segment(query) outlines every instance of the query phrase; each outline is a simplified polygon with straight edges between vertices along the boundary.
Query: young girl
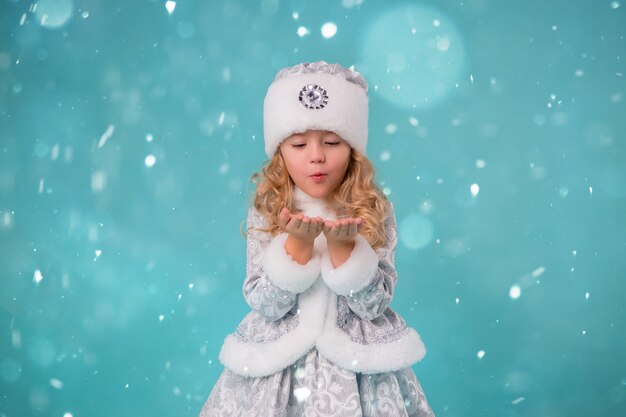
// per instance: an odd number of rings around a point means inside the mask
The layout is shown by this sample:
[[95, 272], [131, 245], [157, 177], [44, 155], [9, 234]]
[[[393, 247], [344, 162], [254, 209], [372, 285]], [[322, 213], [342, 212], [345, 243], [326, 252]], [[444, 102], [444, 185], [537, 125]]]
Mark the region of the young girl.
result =
[[200, 413], [201, 417], [337, 416], [356, 417], [434, 416], [411, 366], [425, 356], [425, 349], [419, 336], [390, 307], [397, 276], [393, 261], [397, 238], [394, 208], [375, 184], [373, 167], [366, 157], [368, 112], [367, 83], [357, 71], [321, 61], [301, 64], [280, 70], [268, 90], [264, 104], [264, 135], [268, 164], [253, 177], [257, 187], [247, 221], [247, 272], [243, 287], [244, 297], [252, 309], [233, 334], [226, 338], [220, 354], [224, 370]]

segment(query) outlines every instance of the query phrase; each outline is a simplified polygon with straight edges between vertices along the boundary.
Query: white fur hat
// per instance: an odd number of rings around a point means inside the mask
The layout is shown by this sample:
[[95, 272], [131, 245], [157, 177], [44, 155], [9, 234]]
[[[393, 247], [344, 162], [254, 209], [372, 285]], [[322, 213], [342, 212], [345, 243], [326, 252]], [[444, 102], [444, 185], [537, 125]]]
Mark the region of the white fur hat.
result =
[[304, 63], [282, 69], [269, 87], [264, 102], [264, 128], [265, 150], [268, 157], [272, 158], [281, 142], [294, 133], [301, 133], [307, 130], [327, 130], [335, 132], [360, 153], [365, 154], [368, 136], [368, 84], [360, 74], [352, 69], [345, 68], [338, 64], [329, 64], [323, 61], [312, 63]]

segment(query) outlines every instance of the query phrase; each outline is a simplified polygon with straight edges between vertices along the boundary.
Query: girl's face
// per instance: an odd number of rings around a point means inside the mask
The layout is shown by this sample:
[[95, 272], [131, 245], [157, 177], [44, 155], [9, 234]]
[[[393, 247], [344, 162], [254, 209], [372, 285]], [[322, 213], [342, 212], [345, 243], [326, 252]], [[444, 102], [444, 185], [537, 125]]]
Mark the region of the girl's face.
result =
[[334, 132], [319, 130], [309, 130], [305, 132], [292, 135], [283, 141], [280, 146], [280, 151], [285, 162], [289, 175], [296, 185], [311, 197], [320, 198], [327, 198], [331, 193], [343, 180], [348, 167], [351, 153], [351, 146]]

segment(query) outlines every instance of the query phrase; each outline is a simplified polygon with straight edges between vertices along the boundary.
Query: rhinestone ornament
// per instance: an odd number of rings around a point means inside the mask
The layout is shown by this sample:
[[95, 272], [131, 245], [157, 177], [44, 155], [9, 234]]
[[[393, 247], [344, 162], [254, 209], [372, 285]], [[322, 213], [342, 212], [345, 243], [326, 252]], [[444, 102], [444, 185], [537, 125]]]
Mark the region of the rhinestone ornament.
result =
[[315, 84], [309, 84], [302, 88], [299, 94], [299, 100], [306, 108], [311, 109], [319, 109], [323, 108], [327, 105], [328, 101], [328, 96], [326, 90], [320, 86]]

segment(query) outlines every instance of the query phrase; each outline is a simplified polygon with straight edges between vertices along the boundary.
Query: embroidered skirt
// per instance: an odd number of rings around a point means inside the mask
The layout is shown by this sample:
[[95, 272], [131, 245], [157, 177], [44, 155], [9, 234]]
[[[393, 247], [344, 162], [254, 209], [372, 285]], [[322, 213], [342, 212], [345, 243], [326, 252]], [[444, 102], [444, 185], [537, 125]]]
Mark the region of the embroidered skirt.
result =
[[322, 357], [316, 349], [312, 349], [294, 364], [272, 375], [254, 378], [244, 377], [225, 369], [201, 410], [200, 417], [350, 417], [434, 417], [416, 375], [410, 367], [399, 371], [377, 374], [360, 374], [341, 368]]

